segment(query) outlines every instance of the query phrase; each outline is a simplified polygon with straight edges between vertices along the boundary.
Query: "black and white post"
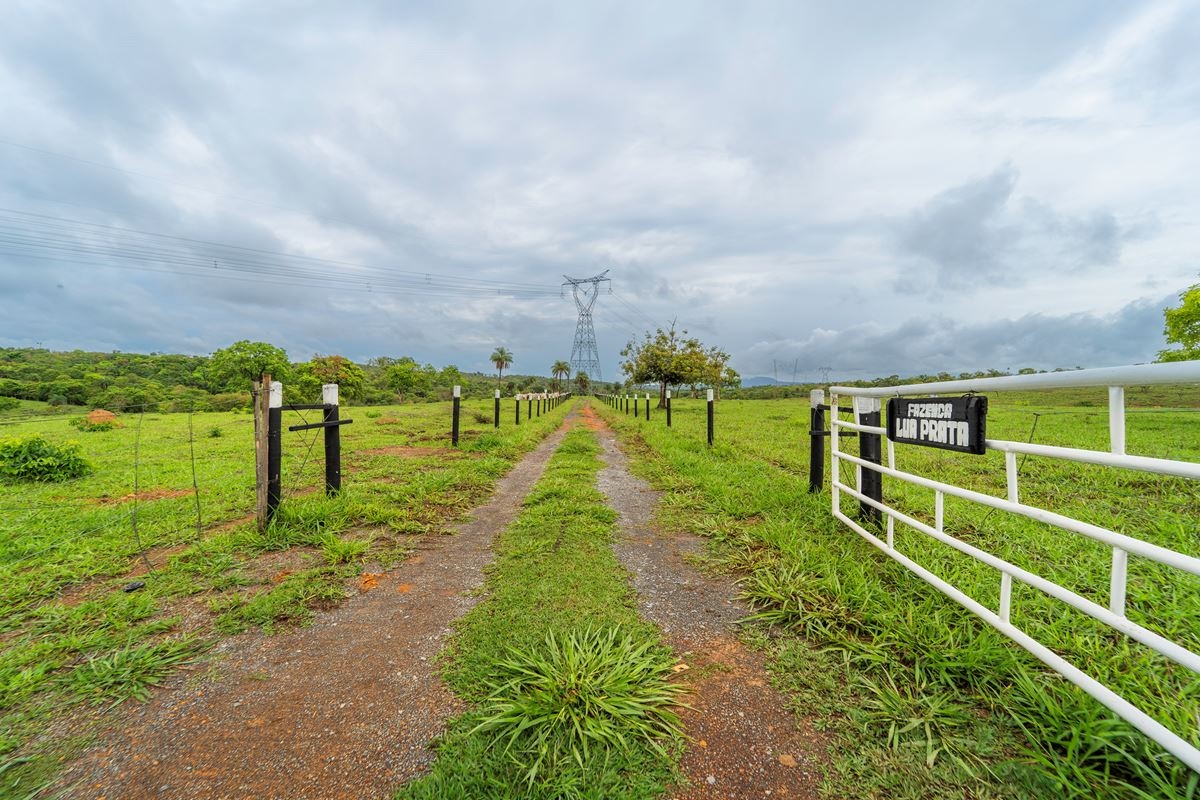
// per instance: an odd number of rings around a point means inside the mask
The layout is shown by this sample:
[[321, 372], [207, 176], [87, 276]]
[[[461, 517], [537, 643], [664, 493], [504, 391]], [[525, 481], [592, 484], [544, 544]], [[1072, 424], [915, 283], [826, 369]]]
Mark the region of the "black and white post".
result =
[[271, 381], [269, 387], [268, 425], [267, 500], [266, 516], [268, 523], [272, 520], [280, 504], [281, 498], [282, 427], [283, 385], [278, 381]]
[[825, 395], [823, 390], [815, 389], [810, 392], [810, 476], [809, 489], [810, 493], [818, 493], [823, 490], [824, 470], [824, 442], [826, 434], [824, 420]]
[[707, 389], [707, 445], [712, 448], [714, 441], [714, 389]]
[[666, 425], [669, 429], [672, 425], [672, 411], [671, 407], [672, 393], [670, 389], [666, 389], [665, 395], [666, 411]]
[[324, 430], [326, 493], [329, 497], [335, 495], [341, 490], [340, 426], [339, 421], [339, 386], [335, 383], [322, 385], [322, 402], [325, 407], [323, 412]]
[[650, 394], [646, 392], [645, 397], [645, 417], [647, 422], [651, 421], [650, 420]]
[[501, 401], [501, 393], [499, 389], [495, 389], [494, 392], [494, 428], [500, 428]]
[[637, 393], [634, 393], [633, 406], [633, 415], [636, 420], [640, 416], [639, 409], [639, 397]]
[[461, 388], [458, 384], [453, 387], [453, 409], [452, 432], [452, 446], [457, 447], [459, 442], [460, 421], [461, 399]]

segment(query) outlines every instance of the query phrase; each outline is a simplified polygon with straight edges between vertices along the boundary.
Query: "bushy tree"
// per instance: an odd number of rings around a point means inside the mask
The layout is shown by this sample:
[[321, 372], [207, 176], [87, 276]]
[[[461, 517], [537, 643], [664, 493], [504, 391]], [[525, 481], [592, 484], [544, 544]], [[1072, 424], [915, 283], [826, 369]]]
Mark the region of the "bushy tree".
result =
[[294, 382], [297, 386], [295, 397], [301, 398], [300, 402], [315, 402], [320, 393], [320, 387], [325, 384], [339, 384], [339, 400], [358, 401], [362, 396], [366, 379], [365, 373], [361, 367], [343, 356], [337, 355], [324, 356], [315, 355], [310, 361], [293, 369]]
[[432, 384], [432, 377], [431, 372], [421, 367], [413, 358], [404, 357], [389, 366], [386, 371], [388, 387], [400, 396], [401, 401], [415, 394], [421, 394], [428, 391]]
[[1157, 361], [1168, 362], [1200, 359], [1200, 283], [1190, 287], [1179, 295], [1180, 307], [1164, 309], [1164, 334], [1168, 343], [1178, 345], [1178, 349], [1166, 349], [1159, 352]]
[[215, 351], [209, 361], [207, 375], [211, 391], [248, 391], [252, 383], [264, 374], [270, 374], [273, 380], [286, 380], [290, 375], [290, 365], [285, 351], [267, 343], [241, 340], [226, 348]]
[[665, 406], [665, 392], [670, 386], [689, 385], [694, 393], [699, 385], [707, 385], [719, 391], [722, 386], [740, 385], [740, 376], [726, 366], [730, 356], [718, 347], [707, 348], [695, 337], [690, 337], [686, 330], [679, 332], [673, 324], [667, 329], [658, 328], [654, 333], [646, 332], [641, 342], [630, 341], [620, 353], [625, 359], [620, 366], [632, 384], [655, 383], [659, 384], [659, 407]]

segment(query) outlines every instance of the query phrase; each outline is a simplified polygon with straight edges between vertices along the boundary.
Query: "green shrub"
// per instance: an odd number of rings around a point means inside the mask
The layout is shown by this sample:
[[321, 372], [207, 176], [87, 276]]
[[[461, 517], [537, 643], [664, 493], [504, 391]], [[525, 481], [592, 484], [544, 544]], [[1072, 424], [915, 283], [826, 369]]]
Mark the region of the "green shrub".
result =
[[4, 396], [0, 396], [0, 411], [3, 411], [15, 409], [20, 406], [20, 402], [17, 398]]
[[79, 446], [74, 443], [56, 445], [35, 434], [27, 437], [0, 439], [0, 477], [11, 480], [50, 482], [69, 480], [89, 473], [92, 468], [81, 455]]
[[84, 417], [77, 417], [69, 420], [70, 425], [83, 432], [100, 432], [112, 430], [116, 425], [111, 421], [97, 422], [93, 422]]
[[370, 419], [374, 419], [378, 418], [382, 416], [382, 412], [376, 410], [373, 410], [365, 412], [365, 416]]
[[223, 432], [222, 428], [214, 426], [215, 427], [210, 428], [207, 434], [209, 438], [219, 438], [223, 436]]

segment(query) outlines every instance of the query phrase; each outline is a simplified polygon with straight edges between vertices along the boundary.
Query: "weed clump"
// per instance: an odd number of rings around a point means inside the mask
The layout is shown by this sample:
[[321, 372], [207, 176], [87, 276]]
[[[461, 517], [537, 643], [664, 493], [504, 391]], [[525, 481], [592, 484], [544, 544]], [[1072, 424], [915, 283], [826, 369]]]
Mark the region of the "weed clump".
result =
[[77, 478], [90, 473], [93, 467], [83, 458], [77, 443], [53, 444], [37, 434], [25, 437], [17, 437], [0, 440], [0, 478], [17, 481], [56, 482]]
[[115, 422], [107, 421], [94, 422], [85, 417], [77, 417], [69, 420], [69, 424], [73, 427], [82, 432], [103, 432], [112, 430], [115, 426]]

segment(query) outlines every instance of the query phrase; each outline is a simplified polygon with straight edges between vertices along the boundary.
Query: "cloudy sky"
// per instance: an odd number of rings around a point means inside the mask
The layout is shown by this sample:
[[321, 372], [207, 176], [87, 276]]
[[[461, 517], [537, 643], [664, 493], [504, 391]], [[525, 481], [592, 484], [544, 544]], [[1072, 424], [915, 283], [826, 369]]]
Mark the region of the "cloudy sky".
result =
[[1200, 6], [1197, 2], [580, 2], [68, 2], [5, 0], [0, 18], [0, 345], [206, 353], [242, 338], [272, 341], [298, 361], [314, 354], [399, 355], [486, 371], [493, 346], [508, 346], [519, 372], [541, 372], [571, 352], [577, 309], [560, 289], [564, 277], [610, 273], [594, 309], [604, 379], [617, 378], [618, 349], [634, 334], [671, 321], [729, 352], [743, 375], [864, 377], [877, 374], [1112, 365], [1150, 360], [1162, 345], [1162, 309], [1200, 274]]

